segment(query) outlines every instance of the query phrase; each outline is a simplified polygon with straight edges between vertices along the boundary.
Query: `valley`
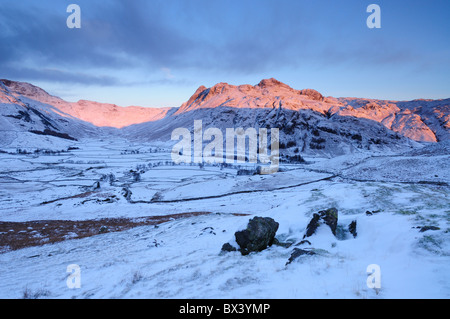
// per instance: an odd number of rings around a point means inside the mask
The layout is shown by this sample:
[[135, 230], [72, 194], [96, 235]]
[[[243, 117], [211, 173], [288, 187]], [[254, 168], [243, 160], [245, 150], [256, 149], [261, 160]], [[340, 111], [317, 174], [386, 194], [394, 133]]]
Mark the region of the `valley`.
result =
[[[273, 80], [262, 81], [259, 85], [234, 87], [222, 84], [210, 89], [200, 88], [181, 108], [169, 110], [160, 118], [123, 127], [103, 127], [64, 112], [50, 95], [32, 87], [3, 81], [0, 112], [0, 234], [1, 298], [387, 298], [447, 298], [450, 294], [448, 267], [450, 260], [449, 232], [450, 214], [450, 152], [447, 101], [412, 101], [406, 107], [416, 111], [389, 113], [384, 102], [362, 102], [352, 99], [327, 98], [310, 90], [300, 92]], [[260, 162], [239, 161], [234, 149], [224, 149], [223, 161], [209, 161], [210, 152], [199, 161], [174, 162], [172, 155], [176, 141], [170, 139], [175, 128], [185, 128], [190, 146], [195, 144], [195, 120], [201, 120], [203, 130], [214, 129], [225, 136], [225, 128], [279, 128], [279, 163], [277, 173], [261, 175]], [[277, 243], [261, 251], [243, 255], [239, 250], [223, 251], [223, 244], [238, 247], [235, 236], [253, 217], [270, 217], [279, 224], [276, 234]], [[336, 210], [336, 229], [334, 233], [322, 222], [310, 237], [308, 228], [317, 213], [331, 208]], [[73, 290], [67, 286], [67, 265], [78, 264], [81, 270], [81, 287]], [[367, 266], [376, 264], [381, 272], [381, 289], [369, 288]], [[102, 104], [88, 111], [101, 119]], [[269, 104], [250, 105], [259, 98], [271, 100]], [[244, 104], [236, 103], [241, 92], [248, 94]], [[292, 256], [301, 249], [307, 252], [294, 260]], [[197, 147], [207, 146], [210, 140], [206, 138]], [[393, 113], [395, 118], [388, 126], [387, 120]], [[407, 115], [415, 122], [398, 118]], [[421, 118], [425, 108], [430, 116]]]

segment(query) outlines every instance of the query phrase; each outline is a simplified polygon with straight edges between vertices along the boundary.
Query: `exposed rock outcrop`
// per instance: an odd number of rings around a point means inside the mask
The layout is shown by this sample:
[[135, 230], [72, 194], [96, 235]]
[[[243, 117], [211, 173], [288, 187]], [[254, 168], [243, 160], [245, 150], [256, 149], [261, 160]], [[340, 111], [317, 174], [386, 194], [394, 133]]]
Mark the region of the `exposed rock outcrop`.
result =
[[295, 247], [291, 255], [286, 264], [287, 265], [291, 263], [298, 258], [305, 255], [312, 256], [316, 254], [313, 250], [307, 250], [296, 248]]
[[334, 236], [336, 232], [338, 220], [338, 210], [335, 208], [330, 208], [322, 211], [315, 213], [307, 226], [306, 231], [304, 238], [312, 236], [316, 232], [317, 228], [321, 225], [322, 222], [326, 224], [331, 230]]
[[272, 245], [274, 241], [276, 233], [278, 229], [279, 225], [276, 221], [271, 218], [267, 217], [255, 217], [249, 221], [246, 229], [235, 233], [236, 242], [237, 242], [240, 248], [239, 251], [243, 254], [241, 255], [246, 255], [252, 252], [258, 252], [263, 250]]

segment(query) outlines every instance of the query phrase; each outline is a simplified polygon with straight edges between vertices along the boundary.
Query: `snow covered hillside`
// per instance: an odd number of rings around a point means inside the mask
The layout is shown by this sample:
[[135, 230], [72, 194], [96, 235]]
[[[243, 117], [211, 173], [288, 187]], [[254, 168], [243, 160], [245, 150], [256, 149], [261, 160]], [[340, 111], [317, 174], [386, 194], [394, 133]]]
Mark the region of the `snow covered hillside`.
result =
[[[115, 139], [101, 141], [87, 139], [73, 142], [70, 152], [25, 154], [1, 154], [0, 227], [0, 265], [2, 276], [0, 283], [0, 297], [5, 298], [387, 298], [448, 298], [450, 294], [448, 266], [450, 262], [448, 177], [449, 155], [408, 155], [386, 158], [363, 153], [332, 158], [306, 157], [307, 164], [283, 164], [275, 175], [237, 175], [239, 168], [255, 169], [253, 164], [231, 165], [173, 165], [170, 159], [170, 150], [162, 145], [138, 143]], [[238, 252], [221, 252], [222, 245], [228, 242], [236, 246], [234, 233], [243, 228], [255, 216], [272, 217], [280, 226], [275, 236], [280, 242], [293, 244], [289, 248], [274, 245], [261, 252], [243, 256]], [[337, 236], [322, 224], [316, 233], [302, 243], [309, 222], [313, 214], [331, 207], [338, 209]], [[66, 266], [77, 263], [81, 270], [81, 289], [69, 289], [66, 284], [67, 277]], [[367, 287], [367, 267], [373, 264], [379, 265], [381, 270], [381, 289]], [[287, 265], [295, 247], [316, 252], [313, 256], [303, 255]], [[141, 222], [151, 217], [170, 216], [164, 223], [146, 224]], [[356, 238], [349, 233], [348, 225], [356, 220]], [[116, 229], [107, 222], [126, 218]], [[91, 228], [89, 234], [82, 233], [88, 224]]]
[[[450, 99], [436, 100], [392, 101], [357, 98], [342, 98], [326, 97], [312, 89], [296, 90], [283, 83], [272, 78], [263, 80], [255, 86], [247, 85], [236, 86], [225, 83], [220, 83], [210, 88], [200, 86], [192, 97], [179, 108], [175, 115], [195, 110], [228, 107], [240, 109], [259, 109], [264, 108], [284, 110], [311, 110], [328, 118], [334, 115], [347, 116], [358, 118], [363, 118], [378, 122], [391, 130], [416, 141], [433, 142], [450, 139]], [[362, 125], [370, 125], [367, 121]]]
[[130, 125], [150, 121], [154, 121], [163, 118], [171, 108], [148, 108], [136, 106], [121, 107], [113, 104], [101, 103], [92, 101], [82, 100], [75, 102], [68, 102], [58, 97], [51, 95], [42, 89], [29, 83], [6, 80], [0, 80], [1, 89], [0, 92], [0, 103], [18, 103], [20, 106], [22, 100], [26, 100], [28, 107], [30, 104], [42, 108], [46, 111], [49, 108], [54, 112], [64, 118], [74, 118], [94, 125], [98, 127], [106, 127], [121, 128]]
[[18, 148], [37, 147], [64, 147], [72, 141], [83, 137], [92, 136], [96, 136], [100, 133], [98, 128], [90, 123], [82, 121], [61, 111], [58, 107], [59, 103], [64, 103], [61, 99], [49, 95], [43, 90], [27, 83], [12, 82], [7, 80], [0, 80], [0, 147]]
[[242, 85], [236, 86], [221, 82], [210, 88], [202, 86], [184, 103], [178, 108], [166, 108], [120, 107], [115, 105], [82, 100], [75, 103], [62, 100], [31, 84], [7, 80], [0, 80], [0, 113], [1, 129], [10, 141], [12, 132], [20, 131], [35, 132], [54, 131], [72, 136], [124, 135], [129, 139], [149, 141], [158, 140], [169, 141], [171, 132], [178, 127], [192, 127], [194, 119], [203, 120], [207, 126], [213, 126], [222, 129], [229, 127], [279, 127], [282, 131], [282, 139], [304, 152], [338, 154], [350, 153], [355, 148], [386, 151], [391, 148], [397, 149], [411, 146], [411, 141], [428, 142], [436, 142], [450, 140], [450, 99], [436, 100], [393, 101], [356, 98], [342, 98], [326, 97], [312, 89], [296, 90], [274, 79], [266, 79], [255, 85]]
[[[70, 104], [32, 85], [4, 80], [0, 82], [0, 298], [358, 298], [450, 298], [450, 197], [450, 157], [448, 100], [402, 102], [324, 97], [315, 90], [296, 90], [271, 78], [253, 86], [231, 86], [223, 83], [209, 89], [202, 87], [180, 108], [153, 110], [145, 115], [138, 109], [92, 103]], [[194, 120], [202, 120], [203, 128], [279, 128], [281, 156], [278, 172], [261, 176], [255, 163], [173, 163], [171, 133], [177, 127], [193, 128]], [[257, 217], [268, 217], [277, 225], [274, 236], [263, 249], [245, 254], [238, 234], [250, 230], [249, 221]], [[68, 265], [78, 265], [80, 270], [80, 288], [70, 289]], [[379, 270], [376, 288], [370, 285], [373, 265]], [[110, 127], [98, 127], [110, 118], [116, 122]], [[123, 115], [124, 123], [114, 116], [116, 112]], [[149, 115], [145, 123], [135, 121]]]

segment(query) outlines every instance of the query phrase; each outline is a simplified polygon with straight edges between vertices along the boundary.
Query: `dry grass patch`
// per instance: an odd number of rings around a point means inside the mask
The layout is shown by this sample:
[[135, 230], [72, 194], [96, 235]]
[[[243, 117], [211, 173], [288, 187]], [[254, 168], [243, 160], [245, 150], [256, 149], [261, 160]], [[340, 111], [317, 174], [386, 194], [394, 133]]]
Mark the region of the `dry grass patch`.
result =
[[0, 222], [0, 253], [10, 250], [15, 250], [33, 246], [40, 246], [46, 244], [59, 242], [70, 239], [76, 239], [83, 238], [110, 232], [117, 232], [127, 230], [138, 226], [151, 225], [155, 225], [177, 219], [212, 214], [209, 212], [191, 212], [159, 216], [153, 216], [134, 218], [109, 218], [90, 220], [75, 221], [69, 220], [43, 220], [20, 222]]

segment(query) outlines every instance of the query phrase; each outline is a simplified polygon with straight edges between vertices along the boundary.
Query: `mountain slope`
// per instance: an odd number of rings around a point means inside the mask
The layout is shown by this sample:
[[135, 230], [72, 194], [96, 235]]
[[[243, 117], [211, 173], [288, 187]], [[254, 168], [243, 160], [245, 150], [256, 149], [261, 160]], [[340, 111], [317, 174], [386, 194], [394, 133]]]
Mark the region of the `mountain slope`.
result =
[[[121, 128], [130, 125], [150, 121], [154, 121], [163, 118], [171, 108], [148, 108], [135, 106], [121, 107], [114, 104], [102, 103], [84, 100], [76, 102], [67, 102], [58, 97], [52, 96], [40, 88], [28, 83], [5, 80], [0, 80], [9, 92], [9, 96], [19, 99], [27, 98], [45, 104], [50, 105], [55, 108], [52, 110], [64, 117], [73, 117], [92, 124], [99, 127], [108, 127]], [[0, 102], [8, 100], [0, 96]]]
[[224, 138], [226, 128], [236, 128], [241, 127], [245, 129], [250, 127], [257, 128], [279, 128], [280, 146], [281, 154], [291, 156], [302, 154], [320, 154], [334, 156], [350, 153], [364, 151], [395, 152], [408, 150], [418, 145], [417, 143], [388, 129], [381, 124], [371, 120], [335, 115], [329, 118], [324, 114], [311, 110], [301, 110], [297, 111], [280, 108], [264, 108], [260, 109], [224, 107], [209, 109], [199, 109], [167, 117], [159, 121], [130, 126], [123, 129], [124, 134], [130, 139], [138, 141], [144, 140], [149, 141], [157, 140], [164, 141], [169, 141], [174, 128], [186, 128], [193, 132], [193, 125], [195, 120], [202, 120], [203, 132], [208, 128], [218, 128], [222, 131]]
[[279, 108], [296, 111], [303, 110], [311, 110], [328, 116], [336, 114], [342, 116], [349, 117], [364, 118], [378, 122], [382, 124], [389, 129], [413, 140], [424, 142], [435, 142], [450, 139], [450, 99], [436, 100], [392, 101], [369, 99], [325, 97], [317, 91], [310, 89], [296, 90], [272, 78], [263, 80], [255, 86], [247, 85], [236, 86], [225, 83], [220, 83], [210, 88], [201, 86], [187, 102], [183, 104], [175, 114], [179, 114], [200, 109], [209, 109], [219, 107], [246, 108], [252, 109], [273, 108]]
[[[28, 84], [24, 84], [18, 91], [17, 83], [1, 80], [0, 85], [0, 146], [13, 148], [18, 147], [64, 147], [80, 138], [95, 136], [98, 134], [98, 128], [91, 124], [80, 120], [67, 114], [63, 114], [59, 109], [52, 105], [39, 102], [37, 99], [45, 99], [50, 96], [43, 90]], [[21, 90], [27, 90], [28, 96], [34, 97], [33, 99], [20, 94]], [[60, 98], [51, 97], [53, 103]]]
[[193, 128], [194, 120], [202, 120], [204, 127], [216, 127], [221, 129], [242, 127], [267, 128], [280, 128], [280, 147], [287, 150], [286, 154], [296, 154], [300, 152], [322, 153], [336, 155], [362, 150], [397, 151], [411, 148], [416, 145], [413, 141], [426, 142], [450, 141], [450, 99], [438, 100], [393, 101], [357, 98], [341, 98], [325, 97], [320, 93], [311, 89], [297, 90], [273, 78], [263, 80], [256, 85], [242, 85], [236, 86], [225, 83], [219, 83], [210, 88], [202, 86], [184, 103], [178, 108], [164, 108], [120, 107], [116, 105], [82, 100], [75, 103], [62, 100], [31, 84], [0, 79], [0, 123], [5, 141], [7, 132], [25, 132], [63, 138], [78, 138], [94, 136], [123, 136], [130, 139], [147, 141], [158, 140], [165, 142], [170, 140], [172, 131], [179, 127]]
[[203, 86], [199, 87], [192, 97], [186, 103], [182, 104], [176, 114], [180, 114], [185, 112], [203, 108], [213, 108], [223, 106], [238, 108], [273, 108], [282, 107], [289, 110], [312, 109], [316, 111], [324, 113], [337, 103], [340, 103], [332, 99], [324, 98], [319, 92], [310, 89], [302, 90], [296, 90], [283, 83], [272, 78], [263, 80], [258, 84], [254, 86], [248, 85], [242, 85], [236, 86], [225, 83], [219, 83], [209, 89]]
[[360, 118], [366, 118], [378, 121], [390, 129], [416, 141], [433, 142], [441, 141], [450, 139], [450, 99], [438, 100], [424, 100], [402, 101], [403, 102], [381, 100], [349, 98], [342, 98], [338, 100], [346, 106], [339, 108], [337, 114], [345, 116], [352, 116]]

